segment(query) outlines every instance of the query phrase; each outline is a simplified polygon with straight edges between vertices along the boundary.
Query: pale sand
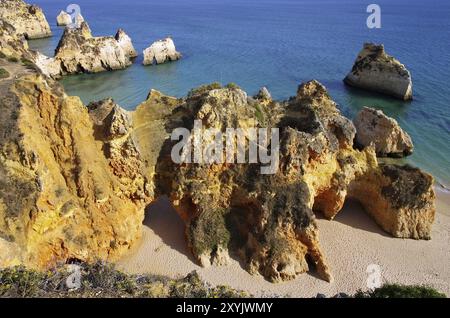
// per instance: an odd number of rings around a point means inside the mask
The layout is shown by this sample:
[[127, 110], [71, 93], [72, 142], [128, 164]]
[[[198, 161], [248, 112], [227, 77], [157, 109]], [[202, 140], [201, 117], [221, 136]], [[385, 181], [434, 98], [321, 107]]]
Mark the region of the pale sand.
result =
[[432, 234], [432, 241], [418, 241], [393, 238], [384, 232], [365, 214], [360, 205], [354, 202], [348, 202], [343, 210], [333, 222], [318, 218], [321, 245], [334, 275], [334, 282], [328, 283], [317, 278], [314, 274], [307, 273], [292, 281], [276, 284], [271, 283], [258, 276], [252, 276], [243, 269], [236, 260], [230, 266], [202, 268], [194, 263], [185, 243], [183, 223], [174, 210], [167, 208], [167, 202], [156, 203], [148, 213], [144, 223], [143, 238], [139, 246], [117, 264], [120, 269], [130, 273], [150, 273], [176, 277], [183, 276], [196, 269], [204, 280], [213, 285], [228, 285], [234, 288], [247, 291], [257, 296], [268, 296], [273, 295], [297, 297], [311, 297], [321, 293], [331, 297], [341, 291], [352, 295], [359, 289], [366, 289], [366, 281], [369, 275], [366, 271], [368, 265], [375, 264], [381, 266], [383, 282], [430, 285], [450, 296], [450, 193], [445, 191], [437, 191], [438, 199], [438, 211]]

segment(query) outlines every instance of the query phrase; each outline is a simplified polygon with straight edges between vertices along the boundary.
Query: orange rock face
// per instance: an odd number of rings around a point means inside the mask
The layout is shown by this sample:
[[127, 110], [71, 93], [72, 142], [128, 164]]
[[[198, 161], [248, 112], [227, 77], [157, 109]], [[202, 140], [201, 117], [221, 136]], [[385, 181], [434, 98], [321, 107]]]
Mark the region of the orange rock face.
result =
[[[324, 280], [331, 281], [332, 264], [328, 264], [320, 245], [315, 213], [321, 213], [331, 220], [339, 211], [348, 196], [358, 199], [382, 228], [398, 238], [429, 239], [435, 211], [432, 177], [415, 168], [378, 164], [374, 149], [370, 147], [360, 150], [354, 148], [355, 128], [351, 121], [341, 115], [337, 106], [321, 83], [313, 81], [301, 85], [295, 98], [282, 102], [249, 98], [245, 92], [234, 86], [221, 88], [216, 85], [198, 88], [182, 99], [167, 96], [155, 91], [133, 112], [126, 111], [109, 99], [85, 106], [78, 97], [68, 97], [56, 82], [23, 65], [0, 59], [0, 67], [5, 68], [11, 76], [0, 80], [0, 102], [2, 114], [0, 121], [0, 246], [5, 252], [0, 254], [0, 265], [24, 264], [41, 268], [75, 259], [86, 261], [117, 259], [139, 239], [146, 206], [159, 196], [167, 195], [185, 222], [187, 242], [199, 263], [205, 266], [225, 264], [232, 257], [238, 257], [250, 273], [259, 273], [272, 282], [288, 280], [314, 268]], [[224, 132], [229, 128], [273, 128], [279, 130], [279, 140], [277, 168], [272, 174], [261, 174], [261, 163], [216, 162], [212, 164], [186, 163], [176, 164], [171, 157], [172, 146], [178, 141], [171, 140], [172, 130], [183, 127], [191, 131], [195, 120], [201, 121], [203, 130], [211, 128]]]

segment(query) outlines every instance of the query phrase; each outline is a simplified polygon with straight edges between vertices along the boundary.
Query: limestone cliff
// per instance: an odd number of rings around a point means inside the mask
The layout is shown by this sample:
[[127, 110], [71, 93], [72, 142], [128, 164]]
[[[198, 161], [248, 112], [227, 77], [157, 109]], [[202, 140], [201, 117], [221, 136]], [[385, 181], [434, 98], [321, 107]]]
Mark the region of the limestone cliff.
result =
[[[109, 99], [83, 106], [79, 98], [67, 96], [61, 86], [32, 68], [0, 58], [0, 64], [11, 76], [0, 80], [0, 104], [2, 115], [0, 122], [0, 247], [8, 253], [0, 253], [0, 265], [18, 263], [41, 267], [76, 259], [87, 261], [102, 259], [115, 260], [139, 238], [145, 207], [160, 195], [167, 195], [186, 224], [186, 238], [193, 254], [203, 266], [225, 264], [230, 257], [239, 257], [250, 273], [259, 273], [269, 280], [275, 282], [291, 279], [313, 268], [321, 278], [330, 282], [332, 264], [328, 264], [319, 242], [319, 232], [314, 213], [321, 213], [330, 220], [340, 211], [347, 196], [360, 201], [368, 212], [384, 230], [397, 237], [421, 239], [429, 239], [435, 211], [432, 177], [416, 168], [378, 164], [374, 148], [355, 149], [353, 143], [356, 131], [351, 121], [343, 116], [323, 85], [314, 80], [300, 85], [296, 96], [287, 101], [277, 102], [265, 97], [251, 98], [242, 90], [232, 85], [223, 88], [216, 84], [195, 89], [186, 98], [176, 99], [152, 90], [146, 100], [133, 112], [126, 111]], [[268, 165], [254, 162], [245, 164], [230, 160], [205, 163], [175, 163], [170, 156], [176, 141], [170, 137], [175, 128], [193, 129], [197, 120], [202, 124], [201, 133], [210, 128], [223, 133], [228, 128], [275, 128], [279, 133], [279, 146], [271, 142], [262, 147], [279, 154], [272, 174], [262, 174], [261, 168]], [[247, 135], [244, 150], [251, 151]], [[211, 135], [203, 140], [210, 143], [215, 138]]]
[[16, 29], [18, 33], [23, 35], [28, 39], [34, 39], [48, 37], [52, 35], [50, 28], [42, 9], [35, 5], [30, 5], [21, 0], [0, 0], [0, 18], [12, 25]]
[[4, 20], [0, 19], [0, 51], [2, 55], [10, 58], [16, 59], [20, 59], [23, 55], [28, 53], [28, 43], [23, 35], [17, 33], [14, 27], [10, 24]]
[[389, 95], [404, 100], [411, 100], [413, 95], [411, 75], [404, 65], [394, 58], [386, 53], [383, 45], [377, 45], [370, 43], [366, 43], [357, 58], [351, 70], [344, 80], [345, 84]]
[[[113, 260], [123, 253], [140, 237], [144, 208], [149, 198], [144, 192], [144, 181], [142, 177], [130, 181], [122, 175], [135, 168], [132, 163], [135, 156], [130, 143], [128, 152], [122, 151], [120, 161], [107, 150], [108, 144], [113, 142], [116, 135], [103, 135], [90, 117], [86, 106], [76, 97], [68, 97], [60, 85], [21, 64], [0, 59], [0, 65], [14, 76], [0, 81], [0, 106], [2, 114], [0, 121], [0, 235], [2, 243], [11, 253], [1, 253], [0, 260], [1, 265], [21, 263], [36, 267], [45, 267], [72, 259], [92, 261], [99, 259]], [[112, 134], [116, 131], [112, 127], [108, 131]]]

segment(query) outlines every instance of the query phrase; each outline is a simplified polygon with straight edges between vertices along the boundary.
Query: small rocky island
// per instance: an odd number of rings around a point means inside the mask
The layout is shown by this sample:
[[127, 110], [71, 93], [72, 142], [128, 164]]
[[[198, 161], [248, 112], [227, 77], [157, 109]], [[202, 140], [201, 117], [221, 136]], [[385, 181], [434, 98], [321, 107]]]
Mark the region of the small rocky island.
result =
[[77, 14], [76, 18], [75, 16], [75, 21], [72, 21], [72, 19], [71, 15], [64, 11], [61, 11], [57, 17], [57, 25], [60, 26], [67, 26], [73, 24], [71, 23], [75, 23], [75, 25], [80, 26], [82, 22], [84, 22], [85, 21], [82, 15], [81, 14]]
[[48, 37], [52, 35], [50, 27], [42, 10], [42, 9], [37, 6], [28, 4], [21, 0], [2, 0], [0, 6], [0, 19], [1, 19], [10, 24], [15, 28], [18, 34], [22, 34], [26, 39], [35, 39]]
[[146, 65], [160, 64], [165, 63], [171, 61], [175, 61], [181, 58], [181, 54], [176, 51], [175, 45], [172, 39], [169, 37], [164, 39], [156, 41], [149, 47], [143, 51], [144, 59], [143, 64]]
[[413, 98], [413, 93], [411, 75], [404, 65], [394, 58], [386, 53], [383, 45], [378, 45], [370, 43], [366, 43], [357, 58], [350, 73], [345, 77], [344, 82], [348, 85], [381, 93], [404, 100], [409, 100]]
[[119, 29], [115, 37], [110, 36], [98, 37], [93, 36], [87, 22], [82, 22], [79, 27], [66, 27], [57, 47], [54, 57], [48, 57], [40, 53], [33, 53], [33, 60], [43, 73], [52, 77], [57, 78], [63, 75], [81, 73], [95, 73], [105, 71], [123, 69], [131, 65], [136, 53], [130, 38], [122, 29]]

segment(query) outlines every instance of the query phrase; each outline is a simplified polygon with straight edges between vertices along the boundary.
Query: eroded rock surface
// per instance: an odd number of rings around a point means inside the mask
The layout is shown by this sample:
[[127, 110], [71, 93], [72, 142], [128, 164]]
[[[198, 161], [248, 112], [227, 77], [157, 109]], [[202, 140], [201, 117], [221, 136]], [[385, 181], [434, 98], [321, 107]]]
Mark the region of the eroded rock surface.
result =
[[175, 44], [171, 38], [164, 38], [166, 39], [159, 40], [155, 42], [149, 47], [143, 51], [144, 59], [143, 64], [146, 65], [160, 64], [165, 63], [171, 61], [175, 61], [181, 58], [181, 54], [176, 51]]
[[[132, 149], [128, 160], [126, 151], [122, 152], [120, 159], [128, 163], [121, 167], [115, 156], [107, 153], [106, 148], [114, 139], [106, 141], [96, 134], [97, 127], [89, 116], [88, 109], [79, 98], [67, 96], [59, 84], [18, 63], [12, 63], [0, 58], [1, 65], [15, 76], [0, 82], [0, 107], [2, 114], [0, 121], [0, 238], [14, 246], [14, 258], [1, 254], [0, 261], [7, 256], [6, 265], [22, 263], [34, 267], [45, 267], [72, 259], [94, 261], [98, 259], [113, 260], [124, 253], [140, 237], [143, 218], [143, 212], [147, 199], [139, 180], [128, 181], [134, 176], [128, 173], [135, 157]], [[128, 179], [123, 177], [123, 173], [127, 174]], [[116, 132], [113, 127], [109, 131]]]
[[344, 81], [349, 85], [389, 95], [400, 99], [407, 100], [412, 99], [413, 93], [411, 75], [404, 65], [394, 58], [386, 53], [383, 45], [378, 45], [370, 43], [366, 43], [357, 58], [350, 73], [346, 77]]
[[20, 59], [23, 55], [28, 53], [28, 43], [23, 35], [17, 33], [16, 29], [10, 24], [4, 20], [0, 19], [0, 51], [5, 57]]
[[57, 19], [57, 25], [60, 26], [66, 26], [72, 24], [72, 19], [70, 15], [66, 12], [64, 11], [62, 11], [58, 14]]
[[73, 21], [72, 16], [68, 13], [66, 11], [62, 10], [57, 17], [57, 25], [59, 26], [63, 26], [80, 27], [81, 23], [85, 21], [83, 16], [79, 13], [75, 16], [75, 21]]
[[113, 37], [93, 37], [89, 27], [86, 22], [82, 22], [79, 28], [66, 28], [56, 50], [54, 58], [61, 62], [61, 70], [62, 74], [83, 73], [81, 72], [93, 73], [110, 70], [122, 69], [131, 65], [130, 52], [125, 50], [121, 43]]
[[41, 8], [35, 5], [30, 5], [21, 0], [0, 0], [0, 18], [12, 25], [16, 29], [18, 33], [24, 36], [28, 39], [34, 39], [48, 37], [52, 35], [49, 25]]
[[131, 38], [127, 35], [123, 29], [119, 29], [116, 34], [115, 37], [116, 41], [120, 44], [119, 45], [124, 51], [126, 55], [127, 56], [131, 58], [135, 57], [138, 55], [132, 43], [132, 42]]
[[[230, 257], [238, 257], [250, 273], [259, 273], [272, 282], [288, 280], [314, 268], [320, 277], [329, 282], [332, 278], [331, 269], [321, 248], [315, 213], [321, 213], [331, 220], [340, 210], [348, 196], [358, 199], [383, 229], [397, 237], [421, 239], [429, 239], [435, 211], [432, 177], [415, 168], [378, 164], [374, 148], [355, 149], [353, 143], [356, 131], [352, 122], [343, 116], [323, 85], [314, 80], [300, 85], [296, 96], [284, 102], [249, 98], [245, 92], [234, 86], [223, 88], [217, 85], [204, 86], [191, 91], [186, 98], [177, 99], [152, 90], [145, 101], [133, 112], [126, 111], [109, 99], [85, 106], [78, 97], [68, 97], [61, 86], [32, 68], [0, 58], [0, 64], [11, 76], [0, 81], [0, 246], [16, 254], [0, 254], [0, 265], [20, 263], [40, 267], [76, 259], [90, 262], [99, 259], [113, 260], [121, 256], [140, 236], [145, 207], [160, 196], [167, 195], [186, 224], [186, 237], [192, 253], [203, 266], [226, 264]], [[239, 164], [235, 160], [206, 163], [175, 163], [170, 156], [177, 140], [170, 140], [174, 128], [192, 129], [196, 120], [202, 123], [201, 131], [211, 128], [223, 133], [228, 128], [277, 128], [279, 133], [279, 147], [272, 143], [263, 147], [279, 150], [274, 174], [262, 174], [262, 163]], [[89, 38], [88, 29], [82, 28], [80, 33], [71, 34], [76, 38]], [[215, 139], [211, 135], [203, 140], [211, 142]], [[248, 154], [249, 142], [244, 147]]]
[[356, 137], [356, 141], [360, 146], [367, 147], [372, 143], [374, 144], [377, 155], [382, 157], [387, 156], [401, 157], [403, 156], [410, 155], [413, 151], [413, 144], [411, 138], [400, 126], [396, 120], [385, 115], [382, 111], [367, 107], [364, 107], [357, 115], [354, 120], [354, 124], [357, 132]]
[[122, 29], [119, 29], [115, 37], [94, 37], [87, 23], [83, 21], [79, 27], [67, 27], [57, 47], [54, 57], [49, 57], [38, 52], [31, 52], [31, 60], [38, 66], [42, 73], [54, 79], [56, 79], [64, 75], [79, 73], [93, 73], [126, 68], [132, 64], [132, 60], [136, 55], [131, 39]]
[[70, 15], [66, 12], [65, 11], [61, 11], [57, 17], [57, 25], [60, 26], [67, 26], [71, 24], [72, 24], [72, 19], [71, 15]]
[[401, 166], [381, 164], [379, 168], [356, 180], [350, 187], [350, 196], [356, 199], [362, 203], [365, 209], [384, 230], [396, 237], [404, 238], [423, 239], [431, 239], [431, 228], [435, 218], [435, 194], [433, 188], [433, 180], [432, 176], [417, 169], [409, 166]]

